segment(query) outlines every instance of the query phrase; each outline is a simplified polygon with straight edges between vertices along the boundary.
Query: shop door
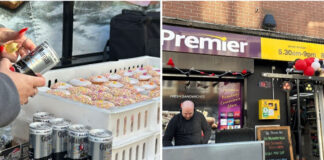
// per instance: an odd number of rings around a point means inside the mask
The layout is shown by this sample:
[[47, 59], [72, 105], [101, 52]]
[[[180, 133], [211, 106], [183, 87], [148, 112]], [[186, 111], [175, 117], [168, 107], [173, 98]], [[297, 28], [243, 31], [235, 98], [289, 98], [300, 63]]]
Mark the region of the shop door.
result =
[[[302, 159], [298, 157], [303, 157], [303, 160], [323, 160], [322, 155], [322, 136], [323, 130], [322, 123], [320, 119], [321, 114], [320, 110], [324, 110], [323, 103], [323, 86], [314, 85], [310, 82], [306, 81], [304, 82], [300, 82], [299, 91], [297, 91], [297, 87], [296, 85], [289, 95], [290, 109], [291, 118], [289, 119], [292, 132], [291, 133], [293, 144], [295, 156], [296, 159]], [[298, 108], [298, 101], [300, 106], [298, 110]]]
[[324, 145], [323, 141], [324, 125], [324, 121], [323, 123], [324, 117], [324, 93], [323, 86], [321, 85], [316, 85], [315, 88], [316, 92], [315, 93], [315, 99], [317, 110], [317, 124], [319, 129], [318, 130], [318, 136], [319, 144], [319, 149], [320, 159], [323, 160], [323, 151]]

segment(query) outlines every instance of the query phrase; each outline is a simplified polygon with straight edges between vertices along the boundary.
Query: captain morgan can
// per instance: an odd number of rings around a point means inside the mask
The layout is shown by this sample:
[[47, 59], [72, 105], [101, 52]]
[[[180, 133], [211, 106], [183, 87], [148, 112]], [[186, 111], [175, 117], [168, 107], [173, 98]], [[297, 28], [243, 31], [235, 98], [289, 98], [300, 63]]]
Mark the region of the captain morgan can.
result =
[[59, 59], [57, 54], [53, 48], [45, 41], [43, 43], [38, 46], [28, 55], [23, 58], [13, 65], [14, 70], [17, 72], [25, 74], [30, 75], [36, 76], [36, 72], [42, 74], [54, 67], [55, 65], [59, 63]]
[[52, 139], [52, 156], [53, 160], [63, 160], [66, 158], [67, 148], [67, 128], [69, 127], [70, 123], [62, 118], [54, 118], [50, 120], [49, 121], [49, 122], [53, 130]]
[[94, 129], [89, 132], [88, 141], [89, 139], [89, 159], [92, 160], [111, 160], [112, 158], [112, 141], [113, 137], [112, 136], [112, 132], [109, 131], [104, 129]]
[[42, 122], [34, 122], [29, 125], [29, 152], [30, 150], [29, 158], [33, 160], [41, 160], [45, 159], [47, 160], [51, 160], [52, 150], [52, 129], [49, 125], [48, 123]]
[[80, 124], [75, 124], [70, 126], [69, 125], [68, 132], [67, 153], [67, 156], [69, 160], [73, 159], [74, 160], [76, 159], [81, 160], [86, 160], [88, 156], [88, 135], [89, 131], [88, 127], [85, 126]]

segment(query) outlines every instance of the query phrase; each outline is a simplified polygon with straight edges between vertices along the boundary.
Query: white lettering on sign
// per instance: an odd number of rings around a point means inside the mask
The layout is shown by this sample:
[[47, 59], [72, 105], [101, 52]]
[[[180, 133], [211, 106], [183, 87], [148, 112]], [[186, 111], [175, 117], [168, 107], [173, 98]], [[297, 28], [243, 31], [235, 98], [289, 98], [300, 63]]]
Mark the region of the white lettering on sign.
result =
[[[236, 53], [244, 53], [245, 51], [245, 47], [248, 46], [248, 42], [228, 41], [225, 40], [228, 38], [224, 37], [214, 38], [205, 37], [189, 36], [176, 34], [172, 31], [171, 30], [163, 29], [162, 31], [163, 35], [163, 39], [162, 43], [164, 43], [164, 41], [170, 41], [175, 40], [175, 44], [173, 44], [177, 47], [180, 47], [182, 41], [183, 41], [185, 46], [189, 48], [195, 49], [196, 48], [203, 49], [208, 48], [208, 50], [213, 50], [214, 48], [219, 51], [228, 51]], [[211, 36], [214, 37], [218, 37], [216, 36]]]

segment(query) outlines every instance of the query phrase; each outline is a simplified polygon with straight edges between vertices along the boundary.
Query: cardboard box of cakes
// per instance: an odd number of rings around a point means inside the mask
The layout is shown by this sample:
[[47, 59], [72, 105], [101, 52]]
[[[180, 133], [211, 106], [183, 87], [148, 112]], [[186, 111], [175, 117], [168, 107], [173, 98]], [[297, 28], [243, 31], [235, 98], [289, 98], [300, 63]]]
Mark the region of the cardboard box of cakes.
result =
[[15, 132], [15, 136], [28, 139], [28, 133], [20, 132], [28, 129], [28, 125], [32, 120], [32, 115], [36, 112], [42, 111], [52, 113], [56, 117], [61, 117], [69, 120], [73, 123], [78, 123], [86, 125], [92, 128], [103, 128], [112, 131], [114, 137], [114, 141], [121, 143], [123, 141], [127, 142], [127, 138], [148, 131], [159, 130], [159, 114], [160, 76], [160, 59], [146, 56], [142, 57], [121, 60], [114, 62], [106, 62], [54, 70], [47, 72], [44, 76], [47, 80], [47, 87], [39, 88], [39, 93], [34, 98], [30, 99], [28, 104], [22, 107], [22, 111], [18, 117], [15, 129], [20, 130]]

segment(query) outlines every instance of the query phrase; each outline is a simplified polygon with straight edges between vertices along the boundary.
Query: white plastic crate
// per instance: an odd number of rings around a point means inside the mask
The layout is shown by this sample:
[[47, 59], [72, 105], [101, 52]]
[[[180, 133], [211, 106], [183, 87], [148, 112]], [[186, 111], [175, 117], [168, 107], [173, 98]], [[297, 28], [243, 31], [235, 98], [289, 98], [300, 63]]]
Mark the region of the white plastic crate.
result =
[[127, 143], [122, 142], [117, 144], [116, 143], [113, 145], [112, 156], [112, 160], [159, 160], [160, 158], [160, 146], [161, 148], [160, 132], [154, 131], [156, 132], [147, 132], [143, 134], [140, 136], [135, 136], [129, 139]]
[[74, 78], [86, 78], [92, 76], [94, 76], [105, 73], [114, 73], [121, 70], [126, 70], [131, 69], [138, 68], [149, 65], [159, 68], [160, 68], [160, 58], [145, 56], [142, 57], [132, 58], [117, 61], [109, 62], [105, 62], [93, 64], [84, 65], [80, 66], [65, 68], [63, 69], [51, 70], [43, 75], [45, 77], [47, 81], [46, 86], [49, 86], [58, 81], [61, 81], [66, 82]]
[[161, 124], [161, 107], [160, 98], [155, 98], [151, 99], [153, 100], [155, 107], [153, 107], [151, 113], [152, 111], [152, 116], [150, 120], [151, 120], [153, 121], [149, 123], [150, 126], [148, 127], [152, 130], [160, 130]]
[[[57, 117], [61, 117], [70, 120], [74, 123], [79, 123], [90, 126], [92, 128], [104, 128], [112, 131], [115, 143], [120, 140], [124, 140], [136, 135], [137, 136], [146, 131], [155, 131], [159, 130], [159, 120], [160, 116], [158, 108], [159, 108], [159, 98], [153, 98], [153, 99], [129, 105], [108, 110], [85, 104], [68, 99], [46, 93], [40, 88], [40, 93], [30, 100], [28, 104], [22, 107], [23, 111], [22, 115], [20, 114], [18, 118], [21, 122], [28, 122], [25, 124], [20, 123], [19, 126], [24, 127], [31, 121], [33, 113], [40, 111], [45, 111], [53, 114]], [[55, 70], [49, 71], [43, 76], [48, 80], [47, 85], [52, 84], [56, 81], [68, 81], [74, 78], [81, 77], [85, 78], [94, 75], [110, 72], [114, 72], [122, 69], [126, 69], [140, 67], [148, 65], [159, 66], [160, 62], [160, 58], [146, 57], [142, 57], [129, 59], [112, 62], [107, 62]], [[28, 138], [28, 133], [24, 132], [18, 132], [16, 136], [24, 139]]]

